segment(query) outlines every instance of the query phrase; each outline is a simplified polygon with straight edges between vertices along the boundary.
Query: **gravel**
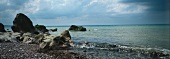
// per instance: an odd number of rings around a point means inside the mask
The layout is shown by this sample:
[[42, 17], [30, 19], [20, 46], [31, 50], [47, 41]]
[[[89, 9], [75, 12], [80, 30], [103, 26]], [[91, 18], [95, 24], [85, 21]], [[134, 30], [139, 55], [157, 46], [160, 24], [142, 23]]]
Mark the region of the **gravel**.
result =
[[34, 44], [18, 43], [4, 42], [5, 43], [0, 43], [0, 59], [87, 59], [86, 56], [85, 56], [80, 53], [81, 54], [77, 53], [76, 53], [72, 50], [67, 50], [63, 49], [62, 51], [62, 49], [58, 50], [43, 50], [39, 48], [39, 45]]
[[43, 53], [38, 53], [37, 51], [39, 48], [39, 46], [34, 44], [30, 44], [18, 43], [0, 43], [0, 59], [56, 59], [54, 57]]

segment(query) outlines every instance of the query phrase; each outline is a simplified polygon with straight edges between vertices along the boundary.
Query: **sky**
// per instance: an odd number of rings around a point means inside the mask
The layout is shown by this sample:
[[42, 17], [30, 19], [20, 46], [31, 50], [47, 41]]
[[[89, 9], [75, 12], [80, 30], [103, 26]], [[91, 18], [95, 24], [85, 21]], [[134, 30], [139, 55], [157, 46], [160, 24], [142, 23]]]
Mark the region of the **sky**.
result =
[[0, 22], [4, 24], [5, 25], [12, 25], [13, 23], [13, 21], [17, 13], [23, 13], [29, 17], [32, 21], [34, 25], [37, 24], [47, 25], [51, 26], [60, 25], [115, 25], [134, 24], [170, 24], [170, 0], [1, 0], [0, 5]]

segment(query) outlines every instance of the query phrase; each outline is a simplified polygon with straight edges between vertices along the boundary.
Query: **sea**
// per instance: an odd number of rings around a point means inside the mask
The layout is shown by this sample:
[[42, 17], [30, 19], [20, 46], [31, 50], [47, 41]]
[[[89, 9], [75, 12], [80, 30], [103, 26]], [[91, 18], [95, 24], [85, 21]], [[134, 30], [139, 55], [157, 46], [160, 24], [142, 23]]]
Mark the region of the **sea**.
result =
[[[81, 25], [87, 29], [87, 31], [70, 31], [71, 39], [73, 40], [74, 44], [74, 46], [72, 50], [76, 52], [81, 53], [83, 52], [89, 59], [170, 59], [170, 25], [168, 24], [152, 24], [150, 25], [147, 24], [143, 25]], [[53, 35], [58, 35], [65, 30], [68, 30], [70, 26], [47, 26], [47, 29], [52, 29], [56, 28], [58, 29], [57, 32], [49, 32]], [[5, 28], [11, 30], [9, 26], [5, 26]]]

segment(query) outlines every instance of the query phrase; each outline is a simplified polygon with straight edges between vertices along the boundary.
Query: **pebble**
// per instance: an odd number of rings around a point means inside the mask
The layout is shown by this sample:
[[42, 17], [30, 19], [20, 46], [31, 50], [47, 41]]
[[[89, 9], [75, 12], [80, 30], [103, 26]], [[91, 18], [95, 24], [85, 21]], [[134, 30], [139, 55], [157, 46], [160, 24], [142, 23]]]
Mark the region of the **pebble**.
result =
[[38, 56], [36, 54], [33, 56]]
[[[28, 44], [20, 43], [14, 44], [16, 43], [0, 43], [1, 48], [0, 49], [0, 59], [54, 59], [57, 57], [52, 56], [47, 53], [41, 53], [43, 52], [38, 53], [37, 50], [39, 49], [39, 45], [30, 44], [32, 45]], [[73, 54], [69, 54], [73, 56], [79, 56], [74, 54]], [[68, 56], [64, 56], [62, 57], [66, 57]]]
[[10, 49], [9, 52], [11, 51]]
[[37, 51], [39, 49], [39, 45], [33, 45], [32, 43], [32, 45], [21, 43], [16, 43], [18, 44], [12, 43], [0, 43], [0, 48], [1, 46], [0, 51], [0, 59], [25, 59], [26, 58], [31, 59], [29, 58], [34, 59], [38, 59], [42, 58], [45, 59], [43, 58], [48, 59], [52, 59], [54, 58], [49, 56], [49, 55], [42, 53], [37, 53], [36, 49]]
[[25, 50], [20, 50], [23, 51]]

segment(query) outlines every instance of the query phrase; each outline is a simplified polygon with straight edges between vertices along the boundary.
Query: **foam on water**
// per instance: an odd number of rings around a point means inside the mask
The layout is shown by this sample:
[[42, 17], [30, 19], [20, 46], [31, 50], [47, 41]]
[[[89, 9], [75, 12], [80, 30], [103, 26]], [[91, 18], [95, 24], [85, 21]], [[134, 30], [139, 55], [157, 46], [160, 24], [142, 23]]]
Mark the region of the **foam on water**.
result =
[[[125, 55], [130, 54], [129, 58], [130, 57], [138, 55], [140, 55], [141, 58], [145, 57], [156, 58], [164, 58], [165, 59], [170, 58], [170, 50], [166, 49], [151, 48], [138, 47], [134, 47], [121, 45], [116, 45], [104, 43], [99, 43], [85, 42], [77, 42], [79, 43], [75, 43], [74, 47], [77, 48], [83, 49], [86, 50], [90, 49], [91, 50], [97, 50], [95, 51], [100, 50], [107, 51], [114, 52], [113, 54], [117, 53], [115, 54], [125, 53], [122, 55]], [[101, 51], [99, 53], [99, 54], [101, 53], [105, 53]]]

